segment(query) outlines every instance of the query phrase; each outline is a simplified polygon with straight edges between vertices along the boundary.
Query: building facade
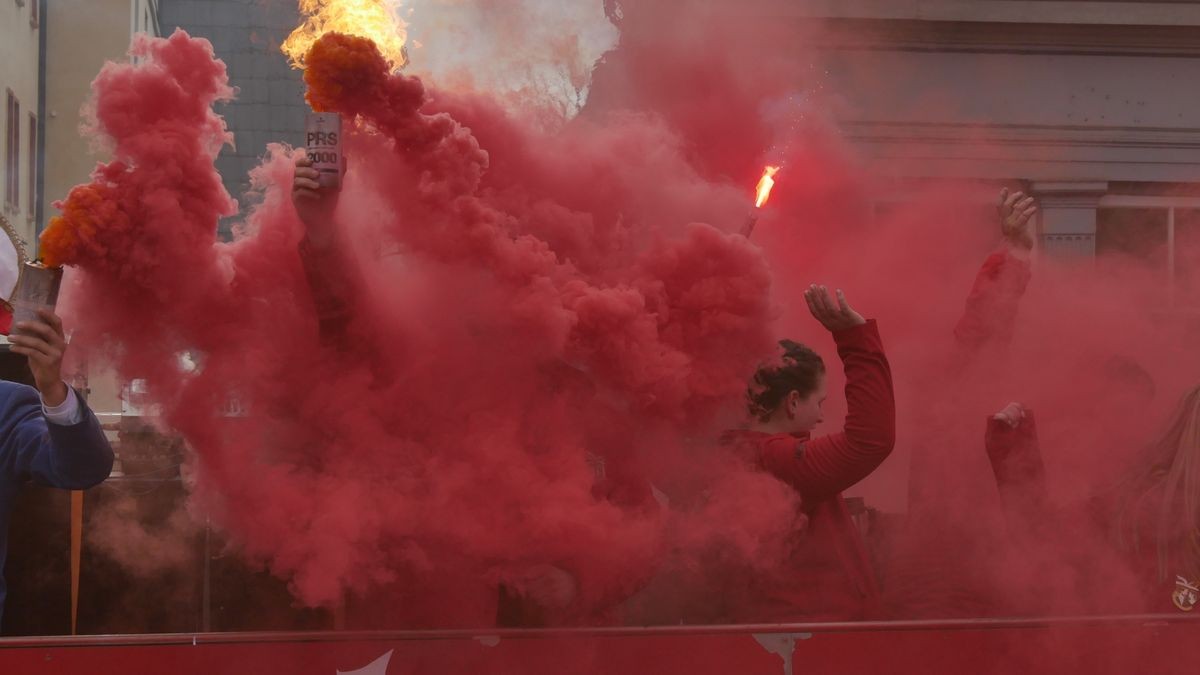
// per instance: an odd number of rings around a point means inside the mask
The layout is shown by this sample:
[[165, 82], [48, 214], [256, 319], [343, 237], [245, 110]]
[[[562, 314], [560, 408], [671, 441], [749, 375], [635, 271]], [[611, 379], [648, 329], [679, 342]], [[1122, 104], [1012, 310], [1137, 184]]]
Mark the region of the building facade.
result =
[[39, 110], [41, 99], [40, 71], [41, 7], [39, 0], [0, 0], [0, 95], [4, 96], [3, 139], [4, 160], [0, 168], [0, 178], [3, 184], [3, 214], [19, 235], [27, 242], [32, 240], [37, 228], [38, 208], [38, 168], [41, 125]]
[[777, 12], [809, 27], [830, 88], [839, 95], [838, 125], [875, 168], [902, 184], [931, 179], [1018, 181], [1041, 201], [1039, 246], [1044, 255], [1080, 259], [1113, 252], [1137, 259], [1163, 274], [1165, 299], [1172, 311], [1200, 310], [1200, 156], [1200, 95], [1192, 83], [1200, 58], [1200, 2], [1108, 2], [1025, 0], [824, 0], [777, 4]]
[[105, 63], [124, 59], [134, 33], [160, 34], [158, 23], [158, 0], [51, 0], [47, 5], [43, 29], [46, 35], [45, 66], [45, 117], [43, 211], [46, 220], [56, 212], [51, 203], [65, 197], [73, 186], [87, 182], [96, 163], [106, 158], [91, 144], [87, 134], [80, 134], [84, 108], [90, 95], [90, 84]]
[[[300, 21], [296, 0], [160, 0], [162, 26], [165, 33], [181, 28], [194, 36], [212, 41], [216, 55], [226, 63], [231, 84], [239, 90], [236, 99], [217, 108], [234, 136], [234, 147], [223, 149], [216, 163], [228, 192], [238, 199], [243, 216], [248, 206], [249, 171], [259, 164], [270, 142], [284, 142], [296, 145], [302, 144], [306, 106], [300, 71], [292, 69], [278, 47]], [[221, 224], [221, 235], [228, 237], [230, 222]]]
[[[33, 245], [40, 230], [57, 211], [52, 203], [66, 197], [73, 186], [87, 182], [96, 163], [107, 159], [102, 149], [93, 145], [89, 135], [80, 131], [91, 90], [89, 86], [106, 62], [124, 59], [135, 33], [160, 35], [157, 0], [42, 0], [45, 4], [41, 28], [45, 41], [43, 68], [43, 167], [41, 197], [41, 217], [26, 240]], [[93, 363], [88, 370], [86, 384], [89, 391], [89, 402], [99, 414], [116, 414], [122, 410], [121, 387], [112, 374]]]

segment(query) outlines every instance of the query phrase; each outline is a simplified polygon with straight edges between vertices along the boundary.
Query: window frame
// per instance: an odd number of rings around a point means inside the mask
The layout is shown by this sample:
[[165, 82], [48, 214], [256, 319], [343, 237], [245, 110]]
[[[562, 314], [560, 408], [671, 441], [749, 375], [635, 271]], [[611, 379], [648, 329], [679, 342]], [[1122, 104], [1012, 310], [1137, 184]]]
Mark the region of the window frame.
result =
[[1098, 209], [1110, 208], [1117, 209], [1124, 208], [1161, 209], [1167, 211], [1166, 255], [1167, 309], [1171, 311], [1200, 311], [1200, 309], [1189, 305], [1179, 306], [1177, 297], [1176, 242], [1176, 209], [1200, 210], [1200, 197], [1129, 195], [1128, 195], [1103, 195], [1099, 200]]
[[20, 209], [20, 151], [21, 137], [20, 102], [11, 88], [7, 88], [6, 95], [5, 173], [4, 202], [6, 211], [17, 213]]
[[28, 197], [27, 220], [32, 223], [36, 218], [37, 206], [39, 200], [37, 176], [39, 166], [38, 143], [40, 136], [39, 121], [35, 113], [30, 112], [28, 116], [28, 145], [29, 155], [27, 160], [28, 176], [27, 199]]

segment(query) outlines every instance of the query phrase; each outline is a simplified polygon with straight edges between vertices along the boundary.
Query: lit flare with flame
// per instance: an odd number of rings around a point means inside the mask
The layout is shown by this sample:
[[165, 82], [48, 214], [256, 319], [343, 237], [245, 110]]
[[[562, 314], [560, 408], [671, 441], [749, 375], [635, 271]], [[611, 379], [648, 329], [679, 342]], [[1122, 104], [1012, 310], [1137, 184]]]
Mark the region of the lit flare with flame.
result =
[[774, 176], [777, 174], [781, 167], [777, 166], [766, 166], [761, 178], [756, 187], [756, 196], [755, 207], [760, 208], [765, 205], [775, 184]]
[[761, 208], [765, 205], [775, 184], [774, 176], [779, 172], [782, 167], [769, 165], [764, 168], [764, 172], [756, 187], [756, 193], [755, 208], [751, 210], [741, 231], [742, 235], [749, 238], [753, 232], [758, 220]]
[[305, 18], [302, 24], [292, 32], [282, 45], [281, 49], [288, 57], [293, 67], [303, 69], [308, 51], [321, 36], [331, 32], [366, 38], [372, 40], [394, 71], [404, 66], [407, 60], [405, 49], [407, 37], [407, 24], [401, 19], [396, 10], [400, 0], [299, 0], [299, 8]]

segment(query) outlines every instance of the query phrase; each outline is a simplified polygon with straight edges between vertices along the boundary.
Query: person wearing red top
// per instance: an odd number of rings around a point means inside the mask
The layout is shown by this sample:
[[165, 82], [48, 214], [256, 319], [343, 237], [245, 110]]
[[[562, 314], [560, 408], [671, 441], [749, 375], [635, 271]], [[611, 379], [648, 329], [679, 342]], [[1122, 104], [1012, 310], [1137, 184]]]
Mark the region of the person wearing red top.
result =
[[1020, 302], [1032, 277], [1030, 259], [1033, 243], [1029, 225], [1037, 210], [1035, 200], [1021, 192], [1011, 192], [1004, 188], [1000, 194], [998, 212], [1004, 244], [986, 258], [978, 273], [967, 299], [963, 314], [954, 329], [955, 340], [964, 356], [974, 358], [987, 348], [1005, 349], [1012, 338]]
[[798, 491], [808, 528], [797, 536], [790, 564], [778, 573], [754, 580], [745, 605], [734, 608], [734, 621], [759, 622], [809, 620], [849, 620], [876, 617], [880, 611], [879, 588], [860, 535], [850, 517], [841, 493], [872, 473], [890, 455], [895, 443], [895, 402], [890, 368], [876, 323], [865, 319], [850, 307], [840, 289], [835, 302], [825, 287], [812, 286], [804, 294], [811, 312], [833, 335], [846, 375], [847, 416], [842, 432], [813, 438], [811, 432], [822, 420], [821, 406], [826, 396], [824, 364], [815, 351], [785, 339], [783, 364], [759, 368], [748, 394], [752, 418], [747, 428], [724, 432], [721, 441]]
[[982, 263], [953, 330], [954, 346], [944, 370], [940, 369], [926, 387], [931, 391], [951, 391], [953, 398], [931, 398], [921, 407], [923, 442], [914, 447], [911, 461], [907, 523], [889, 534], [882, 567], [885, 605], [890, 616], [903, 619], [937, 619], [981, 616], [993, 611], [995, 601], [989, 580], [976, 569], [975, 561], [989, 558], [987, 538], [977, 537], [975, 519], [961, 514], [971, 492], [989, 489], [989, 479], [971, 450], [958, 452], [952, 439], [971, 442], [957, 431], [965, 412], [955, 383], [967, 383], [978, 378], [989, 379], [1004, 367], [1021, 302], [1032, 276], [1030, 261], [1034, 238], [1029, 228], [1038, 208], [1034, 199], [1021, 192], [1002, 189], [996, 206], [1001, 243]]
[[[1190, 611], [1197, 603], [1200, 583], [1200, 509], [1189, 507], [1200, 499], [1200, 387], [1186, 394], [1166, 431], [1127, 472], [1122, 484], [1097, 490], [1083, 503], [1055, 508], [1051, 504], [1034, 412], [1014, 401], [986, 420], [984, 446], [1012, 537], [1022, 546], [1034, 546], [1062, 566], [1079, 570], [1093, 582], [1083, 585], [1106, 590], [1081, 595], [1076, 606], [1057, 611]], [[966, 303], [966, 309], [954, 332], [963, 357], [1001, 362], [1002, 352], [1011, 340], [1019, 305], [1031, 276], [1028, 259], [1032, 241], [1026, 225], [1036, 209], [1030, 197], [1002, 192], [999, 213], [1006, 246], [985, 260]], [[1142, 408], [1154, 398], [1155, 384], [1151, 376], [1132, 359], [1114, 355], [1095, 369], [1104, 396], [1096, 403], [1123, 416]], [[1013, 604], [1039, 602], [1038, 594], [1062, 597], [1061, 589], [1047, 588], [1028, 592], [1024, 598], [1006, 598], [1007, 609], [1028, 612], [1030, 607]], [[1132, 577], [1138, 588], [1117, 579]]]
[[1116, 485], [1096, 491], [1086, 503], [1058, 510], [1049, 509], [1040, 446], [1032, 413], [1014, 402], [989, 420], [984, 442], [1008, 516], [1017, 530], [1057, 547], [1063, 563], [1087, 575], [1107, 553], [1115, 552], [1126, 570], [1103, 574], [1106, 594], [1080, 610], [1142, 612], [1192, 612], [1200, 600], [1200, 497], [1200, 385], [1186, 391], [1165, 428]]

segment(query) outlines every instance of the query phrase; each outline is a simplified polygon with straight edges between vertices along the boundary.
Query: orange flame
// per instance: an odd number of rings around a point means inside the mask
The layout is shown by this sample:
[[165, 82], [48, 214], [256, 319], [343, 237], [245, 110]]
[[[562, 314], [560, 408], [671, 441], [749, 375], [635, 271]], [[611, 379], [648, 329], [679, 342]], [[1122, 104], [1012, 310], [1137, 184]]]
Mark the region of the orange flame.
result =
[[760, 208], [765, 205], [775, 184], [774, 176], [777, 174], [781, 167], [777, 166], [766, 166], [761, 178], [756, 187], [756, 200], [755, 204], [756, 208]]
[[293, 67], [300, 69], [305, 68], [305, 58], [312, 45], [324, 34], [334, 32], [370, 39], [375, 43], [393, 71], [403, 67], [407, 60], [405, 45], [407, 38], [407, 25], [397, 14], [394, 7], [399, 4], [398, 0], [299, 0], [299, 8], [305, 18], [303, 23], [291, 33], [281, 46], [282, 52], [288, 56]]

